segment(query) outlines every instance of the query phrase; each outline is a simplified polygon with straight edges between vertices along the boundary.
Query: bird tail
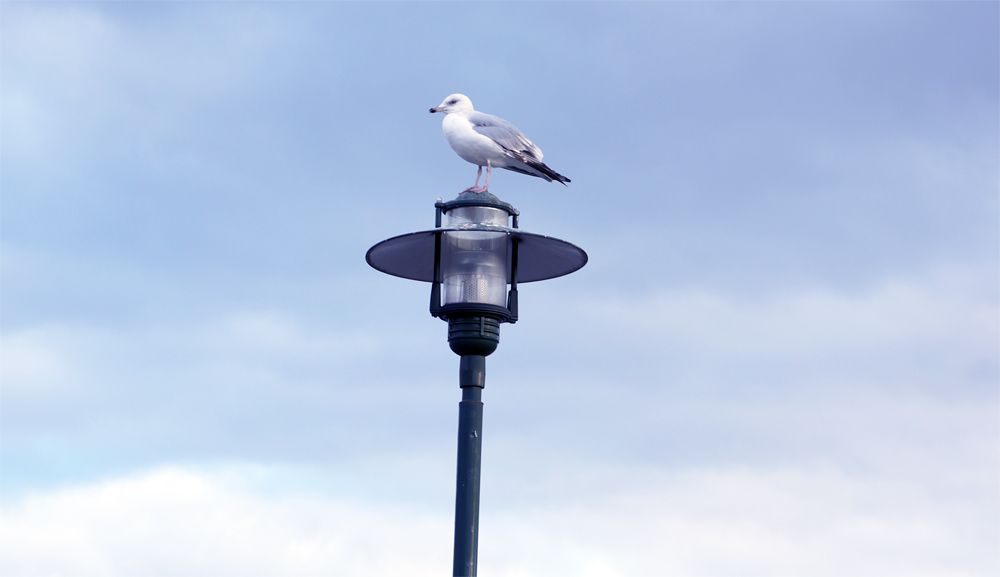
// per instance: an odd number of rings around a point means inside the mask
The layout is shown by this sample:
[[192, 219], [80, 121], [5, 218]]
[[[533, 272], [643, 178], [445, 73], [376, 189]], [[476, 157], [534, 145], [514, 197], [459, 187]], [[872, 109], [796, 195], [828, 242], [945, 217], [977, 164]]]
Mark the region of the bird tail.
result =
[[572, 180], [558, 173], [546, 165], [539, 159], [529, 155], [526, 151], [508, 151], [508, 156], [513, 160], [519, 161], [516, 163], [509, 163], [501, 168], [541, 178], [549, 182], [556, 181], [565, 185]]
[[549, 181], [556, 181], [565, 185], [572, 181], [569, 178], [558, 173], [540, 161], [530, 161], [526, 164], [540, 173]]

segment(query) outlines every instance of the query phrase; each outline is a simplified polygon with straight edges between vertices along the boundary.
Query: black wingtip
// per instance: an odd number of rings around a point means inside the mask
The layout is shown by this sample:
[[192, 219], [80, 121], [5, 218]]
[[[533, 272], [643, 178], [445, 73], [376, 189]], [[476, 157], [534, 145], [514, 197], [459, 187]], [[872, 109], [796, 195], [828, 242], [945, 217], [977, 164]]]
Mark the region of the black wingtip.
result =
[[511, 157], [523, 164], [524, 168], [514, 165], [502, 167], [508, 170], [544, 179], [548, 182], [556, 181], [564, 185], [572, 180], [560, 174], [555, 171], [542, 162], [530, 157], [524, 152], [514, 152], [508, 151]]
[[559, 182], [565, 186], [565, 184], [572, 181], [568, 178], [558, 173], [543, 163], [541, 162], [533, 162], [529, 164], [549, 179]]

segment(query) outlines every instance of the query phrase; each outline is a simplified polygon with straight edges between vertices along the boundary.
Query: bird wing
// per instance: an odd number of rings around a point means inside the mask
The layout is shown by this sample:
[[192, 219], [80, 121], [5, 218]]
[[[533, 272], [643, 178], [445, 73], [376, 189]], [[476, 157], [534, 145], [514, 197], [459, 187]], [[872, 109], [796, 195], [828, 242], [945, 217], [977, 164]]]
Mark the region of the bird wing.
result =
[[468, 117], [475, 131], [491, 139], [499, 145], [520, 159], [525, 156], [532, 160], [541, 161], [543, 156], [542, 151], [511, 123], [494, 115], [478, 112], [472, 112]]

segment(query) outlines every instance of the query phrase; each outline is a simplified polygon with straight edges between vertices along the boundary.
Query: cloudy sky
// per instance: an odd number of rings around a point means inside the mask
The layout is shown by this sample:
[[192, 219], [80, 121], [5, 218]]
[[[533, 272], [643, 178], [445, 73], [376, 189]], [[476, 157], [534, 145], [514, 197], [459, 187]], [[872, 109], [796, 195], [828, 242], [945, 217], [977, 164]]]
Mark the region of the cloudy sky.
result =
[[479, 571], [495, 576], [983, 577], [1000, 573], [1000, 208], [1000, 4], [992, 2], [739, 3], [31, 3], [0, 3], [0, 221], [2, 236], [2, 396], [0, 400], [0, 574], [12, 577], [440, 576], [450, 568], [458, 361], [446, 345], [446, 326], [426, 313], [428, 286], [375, 273], [363, 261], [366, 249], [383, 238], [433, 226], [433, 203], [471, 185], [476, 170], [451, 153], [429, 108], [450, 92], [466, 92], [479, 109], [511, 119], [541, 146], [551, 167], [573, 179], [566, 188], [506, 171], [494, 175], [491, 191], [520, 208], [522, 228], [570, 240], [587, 250], [592, 261], [576, 274], [521, 289], [521, 322], [503, 327], [500, 350], [488, 359]]

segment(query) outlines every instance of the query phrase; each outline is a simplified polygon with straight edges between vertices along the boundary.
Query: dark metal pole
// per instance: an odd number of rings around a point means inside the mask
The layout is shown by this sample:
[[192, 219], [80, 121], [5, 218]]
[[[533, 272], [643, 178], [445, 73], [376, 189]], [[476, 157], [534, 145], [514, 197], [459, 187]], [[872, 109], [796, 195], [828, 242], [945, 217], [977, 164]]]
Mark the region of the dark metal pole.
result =
[[481, 400], [482, 391], [485, 385], [485, 355], [462, 355], [460, 363], [460, 383], [462, 398], [459, 407], [458, 451], [457, 466], [455, 522], [455, 535], [453, 573], [454, 577], [476, 577], [477, 571], [482, 432], [483, 404]]

